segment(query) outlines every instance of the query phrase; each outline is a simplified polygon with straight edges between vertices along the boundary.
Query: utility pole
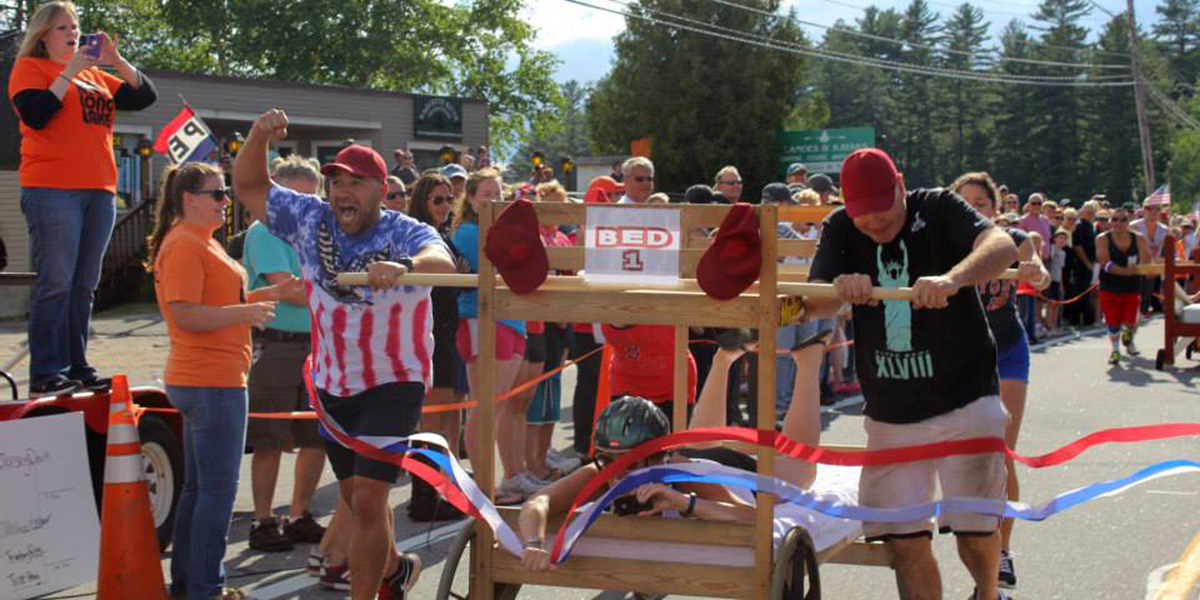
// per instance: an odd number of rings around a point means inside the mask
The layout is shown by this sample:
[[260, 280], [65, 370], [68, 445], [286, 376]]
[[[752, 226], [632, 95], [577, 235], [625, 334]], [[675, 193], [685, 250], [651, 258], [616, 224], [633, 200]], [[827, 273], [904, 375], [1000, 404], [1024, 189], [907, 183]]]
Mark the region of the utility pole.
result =
[[1133, 0], [1127, 0], [1128, 22], [1131, 47], [1131, 64], [1134, 81], [1134, 88], [1135, 104], [1141, 144], [1146, 197], [1151, 195], [1156, 188], [1155, 175], [1153, 160], [1152, 145], [1146, 111], [1143, 87], [1144, 82], [1141, 69], [1140, 44], [1137, 29]]

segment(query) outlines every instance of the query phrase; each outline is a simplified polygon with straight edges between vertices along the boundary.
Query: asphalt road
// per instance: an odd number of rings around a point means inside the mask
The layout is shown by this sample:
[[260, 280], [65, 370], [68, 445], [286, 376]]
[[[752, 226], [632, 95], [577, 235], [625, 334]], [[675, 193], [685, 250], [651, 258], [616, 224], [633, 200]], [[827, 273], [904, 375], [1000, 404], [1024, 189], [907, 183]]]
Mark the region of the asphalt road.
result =
[[[1023, 599], [1152, 599], [1200, 529], [1200, 487], [1193, 475], [1159, 479], [1110, 498], [1102, 498], [1038, 523], [1018, 523], [1014, 545], [1019, 585], [1011, 597]], [[1195, 364], [1180, 357], [1181, 368], [1158, 373], [1153, 367], [1153, 353], [1162, 343], [1162, 321], [1150, 322], [1139, 336], [1143, 354], [1114, 368], [1107, 367], [1108, 341], [1094, 333], [1040, 347], [1034, 350], [1032, 380], [1019, 451], [1039, 455], [1104, 428], [1172, 422], [1200, 422], [1200, 401]], [[1171, 459], [1200, 459], [1200, 442], [1195, 437], [1096, 448], [1062, 466], [1036, 470], [1020, 467], [1023, 500], [1036, 504], [1090, 483], [1122, 477], [1150, 464]], [[262, 554], [248, 550], [246, 539], [250, 521], [249, 460], [246, 456], [227, 558], [231, 584], [242, 586], [259, 600], [294, 599], [336, 599], [347, 595], [320, 590], [303, 572], [307, 546], [286, 554]], [[420, 553], [426, 568], [411, 598], [433, 598], [455, 524], [421, 524], [408, 521], [403, 510], [411, 486], [399, 485], [392, 492], [399, 546]], [[821, 569], [825, 598], [896, 598], [892, 574], [888, 569], [833, 565]], [[860, 444], [864, 438], [859, 404], [851, 404], [826, 413], [823, 442]], [[953, 540], [943, 536], [935, 541], [947, 598], [966, 598], [974, 585], [956, 557]], [[622, 598], [623, 594], [556, 588], [526, 588], [520, 597], [549, 599]], [[162, 324], [125, 319], [113, 331], [129, 329], [125, 337], [145, 336], [153, 347]], [[335, 484], [327, 469], [313, 507], [327, 520], [335, 500]], [[280, 503], [291, 496], [290, 455], [286, 458], [277, 495]], [[564, 409], [564, 423], [556, 429], [555, 446], [564, 448], [571, 438], [570, 412]], [[86, 586], [54, 594], [52, 598], [87, 597], [94, 587]], [[574, 371], [568, 369], [563, 398], [569, 401]], [[0, 330], [0, 349], [13, 339]], [[1192, 588], [1183, 598], [1198, 598]]]

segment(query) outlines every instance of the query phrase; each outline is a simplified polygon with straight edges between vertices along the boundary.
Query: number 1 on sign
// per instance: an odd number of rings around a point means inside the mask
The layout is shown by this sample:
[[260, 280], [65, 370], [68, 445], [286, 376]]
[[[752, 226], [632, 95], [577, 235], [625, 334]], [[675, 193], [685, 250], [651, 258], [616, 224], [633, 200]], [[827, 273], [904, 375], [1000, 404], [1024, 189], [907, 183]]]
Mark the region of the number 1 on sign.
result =
[[623, 261], [622, 265], [622, 269], [626, 271], [635, 271], [640, 272], [644, 270], [644, 264], [641, 258], [640, 250], [633, 249], [623, 251], [622, 256]]

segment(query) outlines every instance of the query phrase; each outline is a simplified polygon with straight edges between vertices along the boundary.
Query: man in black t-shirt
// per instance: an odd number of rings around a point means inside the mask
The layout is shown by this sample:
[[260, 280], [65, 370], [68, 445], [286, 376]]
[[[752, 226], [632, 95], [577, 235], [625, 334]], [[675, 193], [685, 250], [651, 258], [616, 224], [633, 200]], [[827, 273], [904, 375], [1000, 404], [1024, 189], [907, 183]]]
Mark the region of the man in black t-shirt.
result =
[[[838, 299], [806, 299], [812, 318], [831, 316], [843, 301], [853, 304], [856, 361], [864, 399], [869, 450], [964, 439], [1003, 436], [1009, 418], [999, 399], [995, 345], [975, 286], [997, 277], [1019, 257], [1012, 239], [953, 193], [942, 189], [906, 191], [902, 177], [885, 151], [871, 148], [854, 151], [843, 164], [841, 178], [845, 207], [827, 216], [809, 277], [813, 282], [833, 282]], [[933, 502], [938, 480], [946, 497], [1005, 498], [1004, 454], [984, 454], [863, 468], [859, 497], [864, 506], [891, 508]], [[933, 519], [898, 523], [863, 522], [868, 539], [885, 540], [892, 554], [901, 598], [941, 597], [941, 583], [931, 546]], [[960, 555], [976, 582], [978, 599], [1004, 598], [996, 589], [1000, 550], [997, 516], [969, 513], [952, 513], [939, 516], [941, 530], [955, 532]], [[912, 287], [912, 301], [872, 299], [872, 287], [895, 288]]]

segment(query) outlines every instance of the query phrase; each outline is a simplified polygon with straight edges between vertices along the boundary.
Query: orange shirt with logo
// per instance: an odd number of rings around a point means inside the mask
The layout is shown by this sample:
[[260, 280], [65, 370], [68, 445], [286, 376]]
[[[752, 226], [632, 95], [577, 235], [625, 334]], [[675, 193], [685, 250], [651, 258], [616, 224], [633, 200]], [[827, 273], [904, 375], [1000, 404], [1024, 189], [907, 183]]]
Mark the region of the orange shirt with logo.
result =
[[[42, 129], [33, 129], [20, 122], [21, 144], [20, 186], [30, 188], [97, 189], [116, 193], [117, 171], [112, 143], [114, 117], [116, 112], [114, 96], [123, 83], [122, 79], [95, 68], [87, 68], [75, 76], [62, 100], [62, 106]], [[66, 66], [48, 59], [23, 57], [15, 63], [9, 82], [8, 93], [10, 100], [18, 93], [28, 90], [47, 90]]]
[[187, 223], [177, 223], [164, 239], [154, 264], [155, 288], [159, 307], [168, 327], [170, 346], [164, 377], [165, 384], [184, 387], [245, 387], [251, 360], [250, 325], [241, 324], [204, 332], [187, 331], [178, 326], [168, 305], [173, 301], [218, 306], [244, 304], [247, 275], [241, 265], [227, 255], [208, 229]]

